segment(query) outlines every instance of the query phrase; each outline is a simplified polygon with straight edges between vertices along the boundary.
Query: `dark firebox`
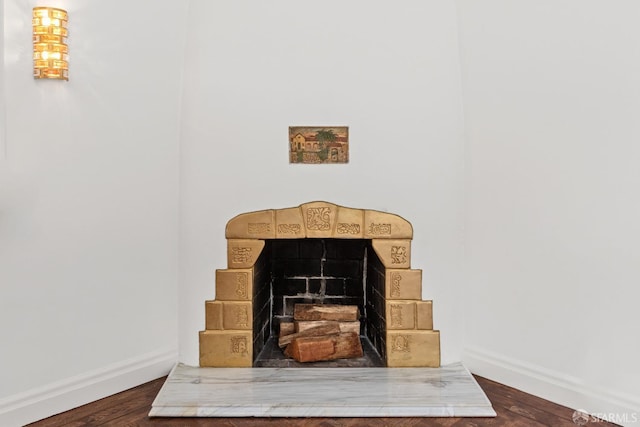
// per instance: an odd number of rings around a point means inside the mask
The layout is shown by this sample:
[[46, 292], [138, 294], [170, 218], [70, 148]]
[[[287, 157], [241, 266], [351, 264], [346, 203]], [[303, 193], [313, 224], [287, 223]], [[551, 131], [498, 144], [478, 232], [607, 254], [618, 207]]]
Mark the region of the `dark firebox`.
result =
[[260, 257], [254, 268], [254, 366], [286, 367], [303, 365], [290, 359], [286, 359], [276, 344], [280, 321], [292, 321], [294, 304], [302, 303], [358, 305], [361, 316], [361, 338], [365, 354], [364, 358], [339, 360], [328, 362], [307, 363], [303, 366], [384, 366], [384, 337], [385, 327], [384, 284], [384, 267], [371, 248], [369, 240], [357, 239], [279, 239], [267, 241]]

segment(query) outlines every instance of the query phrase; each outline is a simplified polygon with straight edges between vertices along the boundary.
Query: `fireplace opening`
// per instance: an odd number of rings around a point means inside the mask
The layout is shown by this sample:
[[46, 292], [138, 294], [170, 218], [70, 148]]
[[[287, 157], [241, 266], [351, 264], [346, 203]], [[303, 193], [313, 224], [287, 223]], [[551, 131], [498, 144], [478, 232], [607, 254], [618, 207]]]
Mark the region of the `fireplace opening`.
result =
[[[253, 329], [254, 367], [267, 367], [329, 366], [336, 367], [386, 367], [384, 356], [385, 307], [384, 302], [384, 267], [372, 249], [370, 240], [360, 239], [349, 240], [337, 239], [267, 239], [261, 255], [256, 263], [254, 279]], [[364, 357], [309, 363], [301, 363], [286, 357], [277, 344], [281, 322], [292, 322], [295, 304], [323, 304], [354, 305], [358, 307], [360, 315], [360, 338], [364, 352]]]
[[[318, 363], [322, 366], [437, 367], [440, 363], [440, 332], [433, 329], [432, 300], [422, 300], [422, 270], [411, 268], [411, 244], [413, 229], [410, 223], [398, 215], [378, 211], [349, 208], [321, 201], [307, 203], [294, 208], [272, 209], [241, 214], [228, 221], [225, 231], [227, 242], [227, 268], [216, 270], [215, 300], [205, 300], [205, 330], [199, 331], [200, 367], [237, 367], [298, 366], [293, 359], [287, 359], [275, 342], [281, 323], [291, 319], [296, 303], [356, 305], [360, 313], [360, 335], [365, 357]], [[302, 341], [296, 338], [293, 343], [297, 345]], [[315, 366], [307, 362], [303, 366]]]

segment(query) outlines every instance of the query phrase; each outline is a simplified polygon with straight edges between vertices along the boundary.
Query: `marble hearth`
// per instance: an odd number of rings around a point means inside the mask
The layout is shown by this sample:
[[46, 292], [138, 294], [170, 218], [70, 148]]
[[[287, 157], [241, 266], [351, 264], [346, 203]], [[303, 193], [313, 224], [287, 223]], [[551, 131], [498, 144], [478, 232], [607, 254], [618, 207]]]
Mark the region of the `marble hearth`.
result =
[[496, 417], [490, 402], [471, 374], [459, 363], [435, 368], [201, 368], [178, 365], [174, 368], [152, 405], [149, 416], [154, 417]]

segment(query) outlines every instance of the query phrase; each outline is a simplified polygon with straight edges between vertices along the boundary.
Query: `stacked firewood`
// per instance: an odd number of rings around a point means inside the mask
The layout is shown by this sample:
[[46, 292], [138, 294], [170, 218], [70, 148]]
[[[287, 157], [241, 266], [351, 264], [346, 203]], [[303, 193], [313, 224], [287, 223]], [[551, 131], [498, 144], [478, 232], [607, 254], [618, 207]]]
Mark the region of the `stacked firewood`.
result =
[[363, 356], [363, 351], [359, 336], [360, 330], [359, 311], [357, 306], [351, 305], [309, 304], [295, 304], [294, 309], [294, 322], [280, 322], [279, 347], [284, 349], [285, 355], [294, 359], [299, 362], [308, 362], [323, 361], [346, 358], [355, 358]]

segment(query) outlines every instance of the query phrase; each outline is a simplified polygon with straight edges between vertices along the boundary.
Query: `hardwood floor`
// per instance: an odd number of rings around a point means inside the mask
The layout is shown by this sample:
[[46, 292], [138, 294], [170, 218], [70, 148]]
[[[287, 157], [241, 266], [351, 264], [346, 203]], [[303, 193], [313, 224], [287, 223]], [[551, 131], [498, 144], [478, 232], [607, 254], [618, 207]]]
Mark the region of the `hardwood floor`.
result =
[[[137, 426], [175, 427], [206, 426], [247, 427], [271, 426], [276, 427], [291, 427], [295, 426], [312, 427], [413, 427], [436, 426], [457, 427], [470, 426], [474, 427], [491, 426], [532, 427], [548, 426], [559, 427], [573, 427], [577, 425], [572, 420], [573, 410], [525, 393], [487, 379], [475, 376], [478, 382], [487, 395], [498, 415], [494, 418], [155, 418], [151, 419], [147, 417], [152, 402], [164, 382], [164, 377], [117, 394], [29, 425], [31, 427]], [[597, 422], [597, 427], [610, 427], [616, 424]]]

